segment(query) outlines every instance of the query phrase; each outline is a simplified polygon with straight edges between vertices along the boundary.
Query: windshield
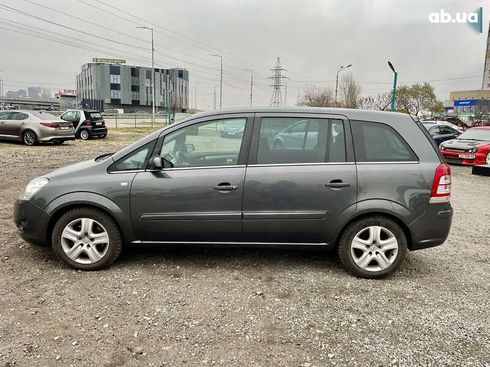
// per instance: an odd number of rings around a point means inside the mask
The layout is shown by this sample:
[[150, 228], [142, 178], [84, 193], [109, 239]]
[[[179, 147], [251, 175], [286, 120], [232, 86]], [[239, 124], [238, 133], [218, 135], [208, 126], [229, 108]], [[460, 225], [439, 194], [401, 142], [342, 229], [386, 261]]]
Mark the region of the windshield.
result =
[[474, 128], [466, 131], [466, 132], [459, 136], [459, 139], [480, 140], [483, 141], [490, 141], [490, 128], [486, 129]]

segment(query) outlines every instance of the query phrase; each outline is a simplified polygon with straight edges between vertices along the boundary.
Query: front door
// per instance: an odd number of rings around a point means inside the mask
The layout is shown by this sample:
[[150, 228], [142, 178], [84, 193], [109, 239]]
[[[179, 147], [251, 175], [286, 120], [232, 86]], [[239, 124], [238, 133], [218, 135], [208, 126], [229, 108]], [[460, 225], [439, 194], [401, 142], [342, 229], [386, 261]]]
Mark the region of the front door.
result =
[[0, 137], [4, 138], [7, 137], [12, 137], [7, 134], [8, 132], [8, 126], [7, 124], [10, 111], [0, 111]]
[[[152, 242], [233, 242], [240, 241], [242, 237], [242, 199], [246, 167], [245, 165], [248, 141], [245, 137], [251, 134], [252, 115], [233, 115], [228, 117], [209, 119], [186, 123], [181, 127], [172, 128], [162, 136], [156, 150], [164, 162], [163, 170], [139, 172], [133, 181], [131, 191], [131, 210], [132, 220], [138, 240]], [[240, 125], [243, 133], [230, 136], [223, 133], [224, 124], [232, 121], [234, 126]]]
[[[346, 211], [355, 211], [356, 193], [356, 167], [351, 153], [347, 153], [346, 142], [347, 121], [338, 117], [331, 118], [315, 115], [305, 115], [295, 114], [287, 116], [265, 114], [256, 117], [250, 160], [246, 173], [243, 212], [244, 240], [251, 242], [319, 244], [328, 242], [331, 235], [336, 232], [337, 218]], [[283, 138], [294, 130], [295, 139]], [[301, 137], [296, 129], [303, 131]]]

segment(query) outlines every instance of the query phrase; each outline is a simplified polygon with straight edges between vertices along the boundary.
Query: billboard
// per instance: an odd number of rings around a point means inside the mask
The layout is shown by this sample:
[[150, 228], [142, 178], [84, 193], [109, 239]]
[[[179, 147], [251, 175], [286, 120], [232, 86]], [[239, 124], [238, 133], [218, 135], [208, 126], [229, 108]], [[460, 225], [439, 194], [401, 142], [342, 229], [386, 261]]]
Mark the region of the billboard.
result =
[[473, 106], [477, 105], [477, 99], [466, 99], [464, 100], [456, 100], [454, 101], [454, 105], [455, 107], [462, 106]]
[[101, 63], [118, 64], [126, 64], [126, 60], [120, 59], [99, 58], [93, 58], [93, 60], [91, 60], [95, 63]]

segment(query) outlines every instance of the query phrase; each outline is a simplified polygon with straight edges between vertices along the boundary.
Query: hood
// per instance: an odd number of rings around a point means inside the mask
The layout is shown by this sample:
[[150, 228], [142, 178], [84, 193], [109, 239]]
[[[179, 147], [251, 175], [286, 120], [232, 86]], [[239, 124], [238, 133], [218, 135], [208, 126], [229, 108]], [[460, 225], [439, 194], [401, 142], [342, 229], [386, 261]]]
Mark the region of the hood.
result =
[[73, 164], [60, 168], [54, 170], [47, 174], [42, 176], [49, 178], [49, 179], [68, 175], [75, 173], [78, 175], [87, 170], [91, 169], [91, 168], [107, 162], [112, 163], [112, 159], [110, 158], [98, 162], [94, 159], [84, 161]]
[[468, 150], [477, 147], [490, 144], [490, 142], [479, 141], [471, 140], [457, 139], [453, 139], [444, 142], [440, 145], [444, 146], [444, 148], [449, 149]]

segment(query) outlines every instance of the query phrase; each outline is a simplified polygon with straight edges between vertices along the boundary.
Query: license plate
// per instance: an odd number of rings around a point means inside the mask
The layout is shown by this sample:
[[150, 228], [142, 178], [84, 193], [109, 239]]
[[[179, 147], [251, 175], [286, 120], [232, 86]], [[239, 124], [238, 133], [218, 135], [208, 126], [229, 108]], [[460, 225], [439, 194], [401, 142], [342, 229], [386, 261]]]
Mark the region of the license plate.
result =
[[65, 127], [63, 126], [58, 129], [63, 130], [69, 130], [72, 128], [70, 127]]
[[459, 158], [464, 159], [475, 159], [475, 155], [473, 154], [459, 154]]
[[96, 125], [98, 126], [101, 125], [103, 124], [100, 122], [96, 122], [95, 126]]

